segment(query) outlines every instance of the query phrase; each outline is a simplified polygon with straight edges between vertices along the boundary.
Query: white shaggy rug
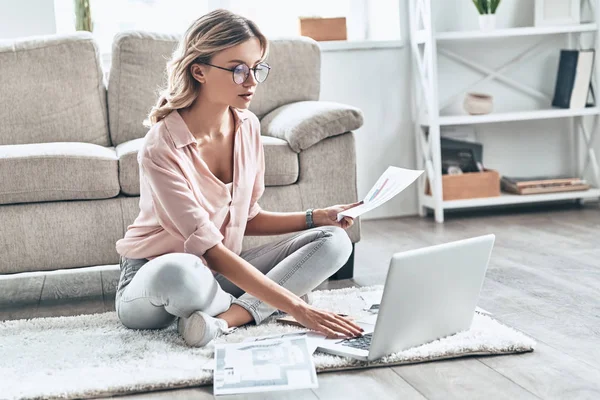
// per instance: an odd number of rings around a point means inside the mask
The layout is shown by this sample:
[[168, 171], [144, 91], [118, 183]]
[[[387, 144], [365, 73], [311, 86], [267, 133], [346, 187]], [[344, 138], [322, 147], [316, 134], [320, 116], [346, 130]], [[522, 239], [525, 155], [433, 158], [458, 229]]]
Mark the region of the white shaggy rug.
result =
[[[164, 330], [152, 331], [139, 331], [127, 329], [121, 325], [114, 312], [101, 314], [0, 322], [0, 397], [4, 399], [27, 398], [68, 398], [95, 397], [212, 384], [212, 371], [201, 369], [213, 356], [213, 344], [201, 349], [187, 347], [177, 333], [176, 324]], [[318, 372], [386, 365], [397, 365], [476, 355], [492, 355], [528, 352], [533, 350], [535, 342], [523, 334], [496, 321], [488, 316], [476, 313], [471, 330], [425, 345], [389, 356], [377, 362], [368, 364], [350, 359], [314, 352], [314, 360]], [[349, 314], [361, 318], [370, 314], [362, 310], [367, 306], [361, 296], [381, 292], [382, 286], [365, 287], [313, 292], [313, 305], [335, 312]], [[219, 342], [239, 342], [250, 336], [258, 336], [302, 330], [295, 327], [272, 322], [240, 329], [230, 335], [218, 339]]]

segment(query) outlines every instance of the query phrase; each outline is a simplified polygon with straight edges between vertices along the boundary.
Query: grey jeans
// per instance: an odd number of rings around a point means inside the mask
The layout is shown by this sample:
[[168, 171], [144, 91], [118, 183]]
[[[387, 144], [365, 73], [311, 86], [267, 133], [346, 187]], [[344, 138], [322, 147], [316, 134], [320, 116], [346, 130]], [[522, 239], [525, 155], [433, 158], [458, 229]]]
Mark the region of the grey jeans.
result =
[[[271, 305], [243, 291], [220, 274], [214, 275], [198, 256], [187, 253], [169, 253], [151, 260], [120, 258], [121, 274], [116, 296], [116, 311], [121, 322], [127, 327], [135, 329], [159, 329], [169, 326], [178, 317], [187, 317], [195, 311], [202, 311], [214, 317], [229, 309], [232, 304], [238, 304], [251, 314], [257, 325], [276, 311]], [[340, 227], [328, 226], [303, 231], [276, 242], [243, 251], [240, 256], [275, 282], [299, 296], [309, 292], [341, 268], [348, 259], [352, 250], [351, 242], [346, 232]]]

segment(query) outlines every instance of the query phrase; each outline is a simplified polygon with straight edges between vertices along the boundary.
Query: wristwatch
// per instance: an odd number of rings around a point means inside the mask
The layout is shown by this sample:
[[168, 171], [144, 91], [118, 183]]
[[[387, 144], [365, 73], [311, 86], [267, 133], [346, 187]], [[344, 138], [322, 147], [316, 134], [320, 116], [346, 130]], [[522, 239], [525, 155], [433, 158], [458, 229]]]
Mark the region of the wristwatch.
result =
[[306, 210], [306, 224], [308, 229], [314, 228], [315, 227], [313, 219], [313, 208]]

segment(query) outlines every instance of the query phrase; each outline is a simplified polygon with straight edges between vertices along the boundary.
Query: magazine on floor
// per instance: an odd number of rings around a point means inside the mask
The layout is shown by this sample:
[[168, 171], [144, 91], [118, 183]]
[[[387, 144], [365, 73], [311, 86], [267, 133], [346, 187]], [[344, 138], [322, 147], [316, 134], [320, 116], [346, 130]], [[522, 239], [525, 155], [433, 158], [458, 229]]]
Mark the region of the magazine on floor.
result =
[[298, 337], [286, 337], [237, 343], [217, 344], [215, 350], [214, 395], [221, 395], [314, 388], [318, 387], [315, 365], [305, 336]]

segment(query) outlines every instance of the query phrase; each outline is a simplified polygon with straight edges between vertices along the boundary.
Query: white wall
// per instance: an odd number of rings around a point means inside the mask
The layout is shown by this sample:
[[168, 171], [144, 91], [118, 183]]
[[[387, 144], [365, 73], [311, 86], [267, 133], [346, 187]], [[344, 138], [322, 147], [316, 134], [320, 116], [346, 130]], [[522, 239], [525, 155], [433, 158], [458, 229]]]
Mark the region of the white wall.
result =
[[0, 39], [9, 39], [27, 36], [51, 34], [56, 33], [56, 28], [54, 14], [54, 5], [52, 0], [0, 0]]
[[[322, 56], [322, 80], [321, 99], [349, 104], [360, 108], [364, 114], [364, 126], [356, 131], [357, 159], [357, 179], [359, 198], [363, 198], [374, 183], [389, 165], [408, 168], [415, 168], [415, 149], [410, 110], [410, 60], [408, 46], [403, 48], [360, 50], [337, 52], [325, 52]], [[364, 216], [365, 219], [414, 214], [417, 209], [416, 190], [407, 190], [377, 209]]]

